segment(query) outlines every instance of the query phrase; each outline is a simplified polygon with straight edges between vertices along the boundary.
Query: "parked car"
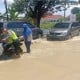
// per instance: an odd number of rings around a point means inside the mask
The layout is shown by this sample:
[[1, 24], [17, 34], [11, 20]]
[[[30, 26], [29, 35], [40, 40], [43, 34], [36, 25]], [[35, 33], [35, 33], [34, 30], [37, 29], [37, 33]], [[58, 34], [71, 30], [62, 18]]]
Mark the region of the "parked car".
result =
[[47, 40], [49, 40], [53, 39], [54, 41], [54, 39], [65, 40], [72, 38], [74, 36], [80, 35], [80, 23], [78, 22], [71, 22], [73, 23], [69, 22], [64, 22], [62, 23], [55, 23], [57, 24], [53, 27], [55, 28], [52, 28], [47, 36]]
[[3, 27], [3, 22], [0, 22], [0, 28]]
[[32, 32], [33, 39], [35, 39], [43, 36], [43, 32], [40, 28], [36, 27], [33, 25], [29, 23], [25, 22], [8, 22], [7, 24], [7, 28], [10, 29], [14, 30], [17, 34], [18, 36], [22, 36], [23, 32], [23, 24], [26, 24], [31, 28]]

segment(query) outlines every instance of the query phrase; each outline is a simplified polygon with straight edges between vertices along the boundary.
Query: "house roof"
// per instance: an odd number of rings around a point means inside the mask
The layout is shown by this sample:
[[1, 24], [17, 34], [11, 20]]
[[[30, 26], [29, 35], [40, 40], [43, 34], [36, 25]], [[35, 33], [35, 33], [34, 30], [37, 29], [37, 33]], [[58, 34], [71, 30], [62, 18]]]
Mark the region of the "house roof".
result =
[[59, 19], [64, 17], [60, 15], [46, 15], [48, 16], [44, 16], [43, 19]]

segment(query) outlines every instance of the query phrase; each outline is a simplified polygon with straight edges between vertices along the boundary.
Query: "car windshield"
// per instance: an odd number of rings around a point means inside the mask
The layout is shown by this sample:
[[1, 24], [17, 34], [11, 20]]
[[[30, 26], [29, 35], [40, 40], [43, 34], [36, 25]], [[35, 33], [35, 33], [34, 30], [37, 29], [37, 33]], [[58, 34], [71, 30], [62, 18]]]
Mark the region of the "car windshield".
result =
[[78, 22], [73, 22], [71, 26], [76, 26], [74, 27], [79, 26], [80, 26], [80, 23]]
[[29, 23], [25, 22], [9, 22], [7, 25], [8, 28], [23, 28], [23, 24], [27, 24], [30, 28], [36, 28], [34, 26]]
[[67, 28], [69, 27], [69, 23], [58, 23], [53, 27], [56, 28], [64, 28], [62, 29]]

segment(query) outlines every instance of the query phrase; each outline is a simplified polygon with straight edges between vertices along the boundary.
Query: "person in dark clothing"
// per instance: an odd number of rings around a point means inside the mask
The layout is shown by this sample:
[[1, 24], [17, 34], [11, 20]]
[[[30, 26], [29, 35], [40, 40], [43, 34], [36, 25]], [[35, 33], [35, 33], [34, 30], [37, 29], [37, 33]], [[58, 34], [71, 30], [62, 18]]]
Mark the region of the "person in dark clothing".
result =
[[7, 28], [3, 28], [3, 34], [6, 36], [1, 40], [3, 41], [7, 41], [4, 43], [8, 43], [7, 48], [11, 47], [10, 46], [9, 44], [13, 45], [14, 47], [15, 52], [16, 56], [19, 56], [20, 58], [20, 51], [22, 54], [22, 49], [21, 49], [19, 44], [19, 40], [16, 34], [13, 30], [8, 30]]
[[31, 51], [30, 47], [31, 45], [32, 35], [32, 31], [27, 24], [23, 24], [24, 29], [23, 34], [24, 38], [24, 42], [27, 50], [27, 53], [30, 53]]

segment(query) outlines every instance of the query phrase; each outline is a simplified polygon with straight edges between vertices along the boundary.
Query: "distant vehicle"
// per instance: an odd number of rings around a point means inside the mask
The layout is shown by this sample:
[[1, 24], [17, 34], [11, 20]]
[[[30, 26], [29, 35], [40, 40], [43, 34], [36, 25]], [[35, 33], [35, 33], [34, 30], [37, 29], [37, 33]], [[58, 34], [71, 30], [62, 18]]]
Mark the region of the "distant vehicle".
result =
[[62, 23], [55, 23], [57, 24], [53, 27], [55, 28], [52, 28], [47, 36], [47, 40], [49, 40], [54, 39], [52, 40], [56, 39], [61, 40], [66, 40], [78, 35], [80, 35], [80, 23], [78, 22], [71, 22], [73, 23], [68, 22], [64, 22]]
[[26, 24], [31, 28], [32, 32], [33, 39], [35, 39], [43, 36], [43, 32], [40, 28], [36, 27], [29, 23], [25, 22], [8, 22], [7, 24], [7, 28], [10, 29], [14, 30], [17, 34], [18, 36], [22, 36], [23, 34], [23, 24]]
[[3, 27], [3, 22], [0, 22], [0, 28]]

